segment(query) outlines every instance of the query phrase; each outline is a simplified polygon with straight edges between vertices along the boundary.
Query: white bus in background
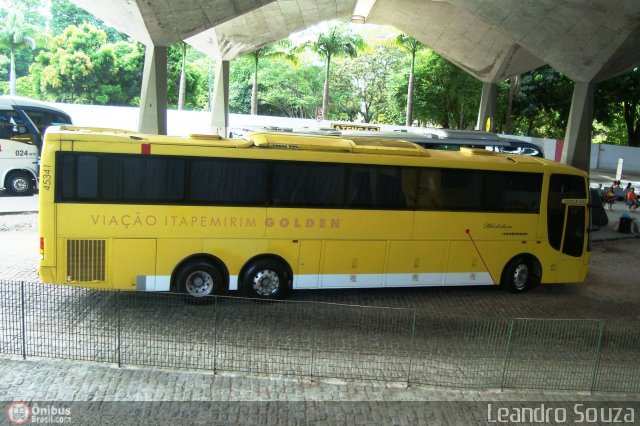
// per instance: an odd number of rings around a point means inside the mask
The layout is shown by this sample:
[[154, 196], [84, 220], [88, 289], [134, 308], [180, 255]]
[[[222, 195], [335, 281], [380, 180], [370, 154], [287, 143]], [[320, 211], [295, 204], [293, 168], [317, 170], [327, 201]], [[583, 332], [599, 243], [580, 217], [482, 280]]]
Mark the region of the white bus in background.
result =
[[71, 119], [66, 113], [45, 103], [26, 98], [13, 96], [0, 96], [0, 187], [14, 195], [31, 195], [38, 186], [38, 171], [39, 155], [45, 130], [52, 124], [71, 124]]
[[401, 140], [415, 143], [427, 149], [458, 151], [463, 147], [472, 148], [478, 148], [496, 152], [529, 156], [544, 158], [543, 149], [535, 144], [514, 139], [503, 138], [494, 133], [481, 131], [431, 128], [418, 128], [408, 131], [383, 131], [349, 130], [330, 128], [294, 128], [274, 126], [245, 126], [231, 129], [230, 137], [241, 137], [245, 134], [258, 131], [281, 132], [331, 136], [346, 138], [372, 138], [390, 140]]

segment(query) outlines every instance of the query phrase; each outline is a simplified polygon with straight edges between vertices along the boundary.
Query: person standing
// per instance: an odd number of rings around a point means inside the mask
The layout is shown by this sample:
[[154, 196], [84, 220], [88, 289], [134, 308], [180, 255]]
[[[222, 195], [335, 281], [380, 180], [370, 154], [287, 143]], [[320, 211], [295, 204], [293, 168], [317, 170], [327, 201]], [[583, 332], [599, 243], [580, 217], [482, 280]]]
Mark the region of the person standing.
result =
[[630, 211], [633, 207], [633, 211], [637, 209], [639, 204], [638, 200], [637, 195], [635, 192], [635, 188], [631, 187], [629, 191], [627, 192], [626, 197], [626, 201]]

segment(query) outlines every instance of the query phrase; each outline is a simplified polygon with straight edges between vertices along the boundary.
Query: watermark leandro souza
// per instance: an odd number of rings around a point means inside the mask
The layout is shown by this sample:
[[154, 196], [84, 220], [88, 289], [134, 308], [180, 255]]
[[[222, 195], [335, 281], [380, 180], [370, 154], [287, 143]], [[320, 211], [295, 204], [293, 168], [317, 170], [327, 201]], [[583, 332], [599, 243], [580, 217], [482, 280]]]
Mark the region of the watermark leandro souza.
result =
[[596, 403], [569, 403], [560, 405], [540, 403], [516, 404], [487, 403], [486, 419], [488, 423], [519, 424], [541, 423], [562, 424], [584, 424], [595, 423], [600, 424], [605, 423], [634, 424], [637, 418], [635, 408], [630, 406], [606, 406]]

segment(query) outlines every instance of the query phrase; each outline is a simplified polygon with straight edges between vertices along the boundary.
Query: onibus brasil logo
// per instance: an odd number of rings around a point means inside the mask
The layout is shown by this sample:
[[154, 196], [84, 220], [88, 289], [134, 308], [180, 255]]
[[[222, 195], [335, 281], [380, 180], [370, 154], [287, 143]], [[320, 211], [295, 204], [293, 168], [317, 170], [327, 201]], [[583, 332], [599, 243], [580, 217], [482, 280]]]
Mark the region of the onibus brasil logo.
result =
[[17, 401], [10, 404], [7, 410], [7, 416], [10, 423], [20, 425], [27, 423], [31, 417], [31, 410], [27, 404], [21, 401]]
[[43, 406], [36, 403], [28, 404], [21, 401], [14, 401], [9, 406], [6, 414], [10, 423], [16, 425], [22, 425], [28, 423], [52, 423], [59, 424], [71, 422], [71, 410], [70, 408], [48, 404]]

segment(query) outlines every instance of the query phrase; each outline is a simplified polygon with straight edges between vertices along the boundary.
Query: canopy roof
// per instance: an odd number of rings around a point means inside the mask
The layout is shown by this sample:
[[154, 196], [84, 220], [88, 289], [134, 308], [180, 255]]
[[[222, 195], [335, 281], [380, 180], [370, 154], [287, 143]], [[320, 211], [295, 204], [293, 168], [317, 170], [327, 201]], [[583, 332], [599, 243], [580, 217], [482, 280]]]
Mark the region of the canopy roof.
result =
[[[366, 22], [390, 25], [416, 38], [482, 81], [493, 82], [548, 64], [577, 82], [601, 81], [624, 72], [640, 62], [640, 2], [624, 0], [545, 0], [527, 1], [479, 0], [374, 0]], [[357, 1], [352, 0], [160, 0], [151, 2], [143, 0], [71, 0], [76, 4], [92, 13], [131, 37], [148, 45], [166, 46], [184, 40], [203, 52], [228, 60], [325, 20], [334, 19], [351, 20]]]

